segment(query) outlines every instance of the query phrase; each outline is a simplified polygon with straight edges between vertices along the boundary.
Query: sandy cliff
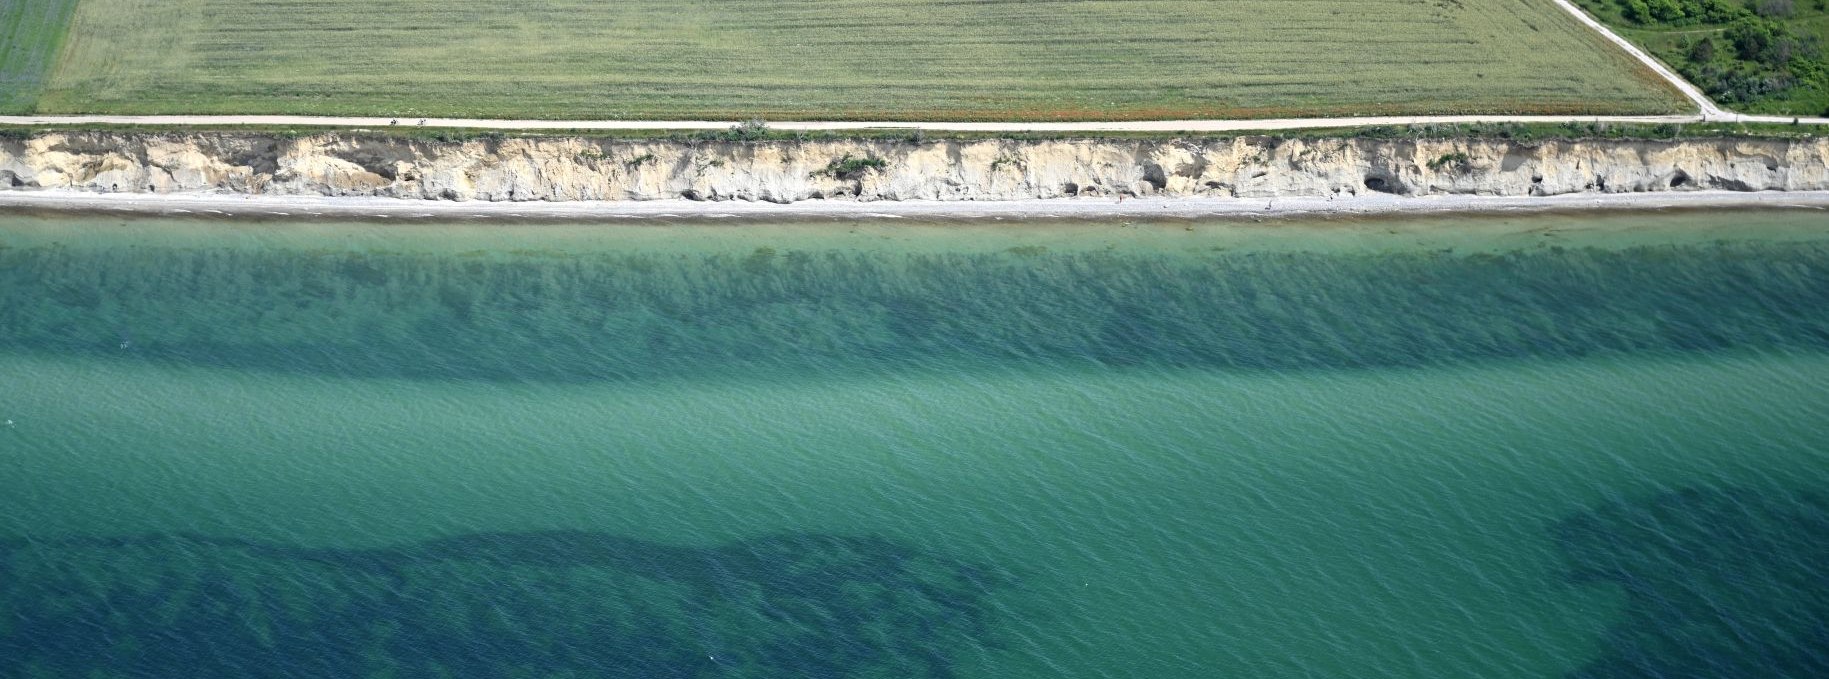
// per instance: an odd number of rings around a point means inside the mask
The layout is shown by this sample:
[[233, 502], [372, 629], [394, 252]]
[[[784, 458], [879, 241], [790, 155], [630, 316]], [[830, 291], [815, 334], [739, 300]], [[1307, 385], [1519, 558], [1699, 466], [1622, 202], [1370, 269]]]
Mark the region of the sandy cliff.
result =
[[1204, 141], [896, 141], [718, 142], [624, 141], [554, 138], [443, 142], [327, 134], [295, 139], [236, 133], [142, 134], [86, 132], [41, 134], [28, 139], [0, 140], [0, 189], [71, 189], [100, 192], [183, 192], [386, 197], [446, 200], [522, 201], [690, 199], [789, 202], [817, 199], [894, 200], [1007, 200], [1080, 196], [1240, 197], [1342, 196], [1367, 194], [1516, 196], [1699, 190], [1829, 190], [1829, 140], [1550, 141], [1321, 139], [1285, 140], [1257, 137]]

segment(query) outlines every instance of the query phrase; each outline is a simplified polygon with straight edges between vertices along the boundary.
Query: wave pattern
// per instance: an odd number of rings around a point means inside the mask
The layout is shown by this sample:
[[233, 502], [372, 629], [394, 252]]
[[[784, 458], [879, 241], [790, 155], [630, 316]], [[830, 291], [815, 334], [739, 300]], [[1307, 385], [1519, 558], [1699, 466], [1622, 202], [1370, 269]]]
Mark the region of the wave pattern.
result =
[[[0, 247], [0, 367], [21, 368], [0, 396], [0, 501], [7, 538], [0, 537], [0, 677], [518, 677], [1547, 676], [1612, 679], [1829, 677], [1829, 526], [1821, 382], [1829, 343], [1829, 243], [1754, 241], [1506, 251], [1292, 252], [1015, 249], [1003, 252], [815, 248], [436, 253], [299, 247], [118, 247], [70, 238], [71, 246]], [[1722, 360], [1585, 361], [1434, 371], [1407, 368], [1505, 361], [1736, 351]], [[710, 546], [676, 546], [622, 536], [635, 528], [667, 539], [776, 533]], [[589, 530], [471, 533], [416, 543], [406, 537], [533, 525]], [[302, 547], [278, 542], [302, 534], [384, 547]], [[138, 362], [251, 371], [139, 370]], [[944, 379], [905, 379], [888, 371], [944, 371]], [[686, 389], [621, 388], [633, 379]], [[274, 372], [332, 379], [270, 380]], [[1004, 367], [1035, 373], [985, 379]]]

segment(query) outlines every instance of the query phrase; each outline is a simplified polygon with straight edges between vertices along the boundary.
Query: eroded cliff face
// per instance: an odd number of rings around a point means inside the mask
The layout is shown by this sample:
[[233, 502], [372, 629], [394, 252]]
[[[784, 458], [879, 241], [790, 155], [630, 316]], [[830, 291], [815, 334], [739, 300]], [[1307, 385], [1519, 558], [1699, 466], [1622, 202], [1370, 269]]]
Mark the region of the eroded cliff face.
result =
[[1241, 197], [1464, 194], [1510, 196], [1700, 190], [1829, 190], [1829, 140], [1538, 141], [1321, 139], [1295, 140], [1249, 137], [1208, 141], [937, 141], [679, 142], [541, 138], [444, 142], [328, 134], [294, 139], [231, 133], [150, 135], [88, 132], [42, 134], [28, 139], [0, 141], [0, 189], [71, 189], [102, 192], [218, 192], [281, 195], [369, 196], [447, 200], [526, 201], [686, 199], [788, 202], [821, 199], [886, 200], [1008, 200], [1086, 196]]

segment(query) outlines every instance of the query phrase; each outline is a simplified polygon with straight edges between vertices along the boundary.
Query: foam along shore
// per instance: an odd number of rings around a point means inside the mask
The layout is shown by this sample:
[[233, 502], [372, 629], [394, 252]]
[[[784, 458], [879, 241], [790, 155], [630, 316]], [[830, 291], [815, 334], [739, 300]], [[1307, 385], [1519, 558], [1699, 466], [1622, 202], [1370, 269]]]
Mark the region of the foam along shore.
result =
[[1542, 196], [1488, 196], [1460, 195], [1411, 197], [1377, 194], [1338, 198], [1297, 197], [1261, 199], [1219, 198], [1082, 198], [993, 201], [948, 201], [926, 200], [884, 201], [820, 200], [781, 205], [768, 202], [664, 200], [640, 201], [556, 201], [548, 202], [430, 201], [392, 198], [197, 193], [185, 194], [96, 193], [70, 190], [0, 191], [0, 209], [52, 210], [198, 216], [390, 219], [562, 220], [597, 219], [897, 219], [1149, 218], [1254, 217], [1294, 215], [1377, 215], [1381, 214], [1570, 211], [1621, 209], [1784, 208], [1829, 210], [1829, 191], [1765, 192], [1706, 191]]

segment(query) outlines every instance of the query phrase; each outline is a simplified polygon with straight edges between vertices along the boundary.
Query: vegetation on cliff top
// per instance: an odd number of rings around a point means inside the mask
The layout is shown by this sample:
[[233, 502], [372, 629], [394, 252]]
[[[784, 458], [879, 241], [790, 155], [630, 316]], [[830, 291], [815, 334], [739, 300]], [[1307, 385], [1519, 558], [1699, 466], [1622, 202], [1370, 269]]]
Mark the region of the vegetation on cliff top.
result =
[[1621, 33], [1644, 46], [1719, 103], [1730, 108], [1750, 112], [1808, 116], [1829, 115], [1829, 56], [1823, 45], [1829, 38], [1829, 0], [1578, 0], [1588, 11], [1620, 29]]
[[1829, 129], [1817, 126], [1774, 123], [1622, 124], [1598, 122], [1573, 123], [1504, 123], [1444, 124], [1297, 129], [1266, 132], [992, 132], [928, 131], [917, 135], [905, 130], [881, 129], [802, 131], [773, 128], [698, 131], [569, 129], [565, 130], [508, 131], [467, 128], [396, 127], [363, 129], [275, 126], [203, 126], [85, 125], [0, 126], [0, 139], [26, 139], [38, 134], [61, 132], [107, 132], [156, 135], [216, 134], [250, 134], [284, 138], [330, 135], [382, 139], [410, 139], [449, 143], [483, 140], [579, 138], [665, 141], [683, 143], [758, 143], [854, 141], [892, 141], [909, 144], [967, 140], [1055, 141], [1167, 140], [1207, 141], [1240, 138], [1305, 139], [1507, 139], [1521, 141], [1552, 140], [1668, 140], [1718, 138], [1777, 138], [1808, 139], [1823, 136]]

